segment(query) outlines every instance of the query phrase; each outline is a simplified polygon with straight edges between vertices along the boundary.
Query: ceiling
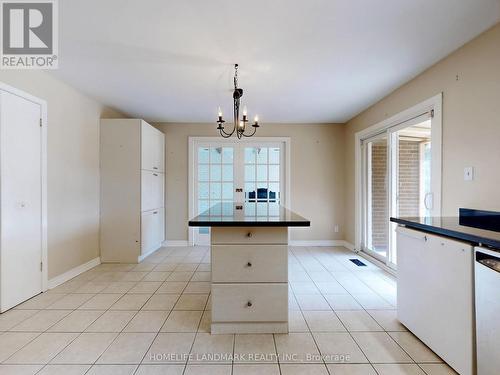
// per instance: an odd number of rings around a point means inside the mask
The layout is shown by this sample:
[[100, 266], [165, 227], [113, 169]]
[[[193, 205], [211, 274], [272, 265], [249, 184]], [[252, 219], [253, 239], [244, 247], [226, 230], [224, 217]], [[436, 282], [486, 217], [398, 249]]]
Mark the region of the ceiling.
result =
[[485, 30], [500, 21], [500, 0], [383, 0], [252, 0], [65, 0], [59, 2], [60, 48], [59, 70], [52, 73], [91, 96], [129, 115], [152, 121], [185, 122], [214, 122], [219, 104], [227, 116], [231, 112], [233, 64], [240, 63], [239, 84], [244, 90], [243, 101], [252, 117], [257, 112], [262, 123], [273, 122], [312, 123], [345, 122]]

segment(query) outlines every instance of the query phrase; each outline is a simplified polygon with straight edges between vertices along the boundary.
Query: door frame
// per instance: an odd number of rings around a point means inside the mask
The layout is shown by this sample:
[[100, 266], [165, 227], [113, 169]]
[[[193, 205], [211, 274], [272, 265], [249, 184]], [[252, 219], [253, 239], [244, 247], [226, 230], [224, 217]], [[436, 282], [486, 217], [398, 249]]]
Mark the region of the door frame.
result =
[[[355, 145], [354, 149], [355, 155], [355, 237], [354, 252], [362, 251], [364, 203], [363, 205], [364, 194], [362, 185], [364, 169], [362, 159], [363, 155], [362, 150], [362, 141], [412, 120], [418, 118], [426, 113], [433, 111], [432, 124], [432, 141], [431, 158], [434, 168], [432, 168], [431, 180], [436, 184], [436, 190], [433, 197], [433, 207], [434, 215], [439, 216], [441, 212], [442, 182], [442, 99], [443, 95], [442, 92], [411, 107], [391, 117], [377, 123], [367, 128], [355, 133]], [[393, 186], [388, 185], [389, 195], [388, 203], [392, 196]], [[392, 160], [392, 155], [388, 155], [388, 167], [390, 167]], [[391, 132], [387, 134], [391, 137]]]
[[[196, 157], [197, 144], [208, 142], [213, 142], [229, 144], [268, 142], [282, 143], [284, 147], [284, 170], [285, 176], [284, 181], [284, 186], [285, 198], [282, 205], [288, 208], [291, 206], [291, 196], [290, 192], [291, 182], [290, 165], [291, 145], [291, 141], [290, 137], [254, 137], [238, 139], [232, 137], [228, 138], [216, 137], [207, 137], [189, 136], [188, 139], [188, 220], [195, 216], [195, 190], [194, 186], [196, 182], [194, 174]], [[194, 241], [193, 228], [188, 226], [188, 245], [193, 247]]]
[[40, 117], [41, 115], [41, 207], [41, 245], [42, 277], [41, 284], [43, 293], [48, 290], [48, 239], [47, 200], [47, 129], [48, 125], [47, 118], [47, 103], [46, 101], [0, 81], [0, 90], [15, 95], [39, 105], [41, 110]]
[[[379, 140], [384, 140], [387, 145], [389, 142], [387, 132], [381, 132], [363, 139], [364, 143], [360, 143], [361, 152], [361, 156], [367, 160], [369, 164], [362, 163], [361, 167], [362, 169], [361, 173], [362, 173], [361, 181], [365, 180], [371, 184], [372, 177], [371, 170], [371, 160], [368, 147], [369, 143]], [[363, 203], [369, 201], [371, 196], [368, 188], [366, 189], [362, 189], [362, 215], [367, 218], [366, 223], [367, 230], [371, 230], [371, 225], [372, 211]], [[374, 251], [365, 246], [366, 253], [379, 261], [384, 262], [382, 257]], [[390, 161], [389, 155], [387, 155], [386, 164], [387, 162], [387, 174], [389, 171]], [[389, 208], [390, 206], [388, 201], [386, 201], [386, 211], [389, 212]], [[364, 220], [362, 223], [362, 230], [365, 226]], [[388, 185], [387, 190], [389, 194], [390, 187]], [[365, 237], [371, 238], [371, 233]], [[361, 234], [363, 237], [363, 232]]]

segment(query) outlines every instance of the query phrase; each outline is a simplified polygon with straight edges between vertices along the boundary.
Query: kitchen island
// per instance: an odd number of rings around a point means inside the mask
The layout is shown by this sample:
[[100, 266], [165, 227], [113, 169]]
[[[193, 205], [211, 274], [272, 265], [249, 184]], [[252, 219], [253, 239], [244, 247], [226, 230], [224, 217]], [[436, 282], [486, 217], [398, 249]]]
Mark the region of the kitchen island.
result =
[[234, 333], [288, 333], [288, 227], [310, 227], [310, 221], [284, 207], [270, 203], [263, 212], [258, 212], [257, 203], [238, 203], [228, 202], [219, 204], [189, 221], [190, 227], [211, 227], [211, 293], [212, 313], [211, 334]]

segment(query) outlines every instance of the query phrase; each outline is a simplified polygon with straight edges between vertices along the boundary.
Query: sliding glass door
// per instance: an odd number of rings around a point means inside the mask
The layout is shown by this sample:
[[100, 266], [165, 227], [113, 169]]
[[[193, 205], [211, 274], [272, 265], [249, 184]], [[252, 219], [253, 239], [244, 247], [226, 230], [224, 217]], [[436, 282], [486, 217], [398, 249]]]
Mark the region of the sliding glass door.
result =
[[375, 257], [384, 261], [387, 256], [389, 244], [388, 233], [388, 193], [389, 189], [388, 184], [388, 149], [387, 134], [384, 133], [366, 140], [363, 144], [363, 149], [365, 162], [364, 175], [364, 181], [366, 185], [364, 190], [365, 198], [365, 250]]
[[435, 192], [439, 190], [440, 167], [439, 160], [433, 163], [432, 118], [429, 113], [380, 131], [376, 135], [363, 139], [361, 143], [362, 167], [362, 237], [361, 242], [362, 250], [390, 266], [396, 269], [397, 261], [397, 251], [395, 231], [395, 224], [389, 221], [390, 216], [410, 217], [439, 215], [435, 206]]
[[[286, 205], [285, 146], [285, 142], [255, 141], [235, 141], [231, 140], [219, 141], [211, 141], [195, 142], [192, 147], [193, 157], [193, 195], [192, 199], [193, 217], [208, 210], [213, 215], [231, 215], [231, 212], [216, 212], [219, 208], [216, 203], [225, 202], [241, 202], [245, 204], [245, 213], [256, 216], [279, 215], [276, 203]], [[207, 245], [210, 241], [210, 228], [194, 228], [192, 233], [193, 244], [198, 245]]]

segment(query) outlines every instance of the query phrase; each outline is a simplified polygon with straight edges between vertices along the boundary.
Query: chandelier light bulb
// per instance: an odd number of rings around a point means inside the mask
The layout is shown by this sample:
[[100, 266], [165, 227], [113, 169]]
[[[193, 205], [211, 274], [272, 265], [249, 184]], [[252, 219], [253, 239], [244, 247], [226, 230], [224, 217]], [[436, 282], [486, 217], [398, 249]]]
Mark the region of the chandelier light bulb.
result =
[[257, 114], [254, 118], [254, 122], [257, 123], [258, 123], [259, 119], [258, 115]]
[[243, 116], [247, 116], [247, 109], [246, 104], [243, 108]]
[[222, 111], [220, 105], [218, 108], [218, 116], [221, 117], [222, 117]]

